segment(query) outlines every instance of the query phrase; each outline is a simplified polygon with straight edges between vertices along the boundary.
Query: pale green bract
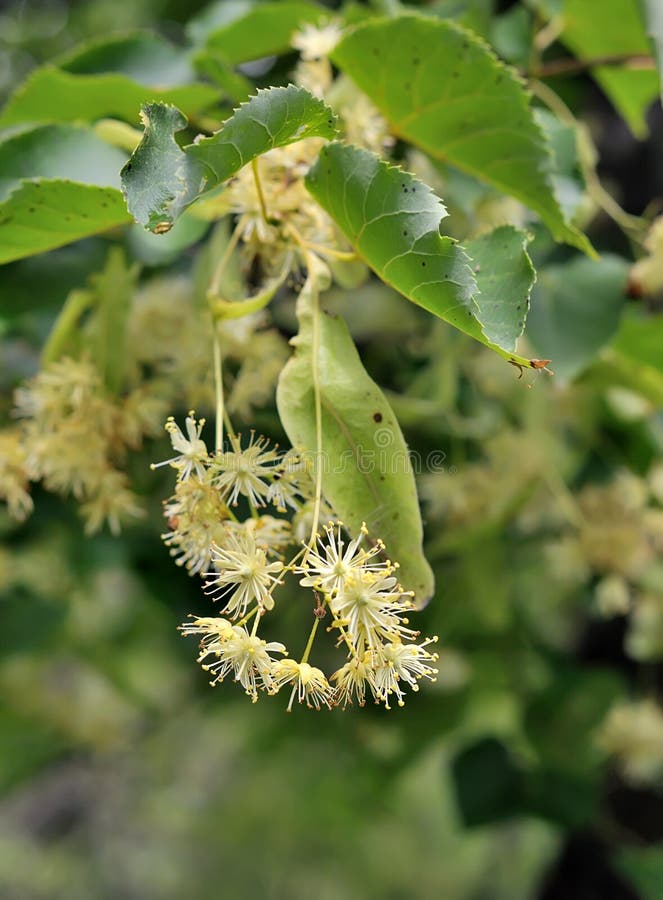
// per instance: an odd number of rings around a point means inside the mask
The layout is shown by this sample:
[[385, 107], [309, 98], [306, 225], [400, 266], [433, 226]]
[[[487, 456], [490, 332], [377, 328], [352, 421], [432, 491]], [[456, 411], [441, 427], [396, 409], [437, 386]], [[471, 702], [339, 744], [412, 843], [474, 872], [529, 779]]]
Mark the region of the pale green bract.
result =
[[[310, 271], [308, 280], [297, 301], [299, 333], [293, 340], [294, 354], [281, 373], [276, 394], [279, 415], [293, 447], [322, 465], [322, 491], [351, 534], [358, 534], [362, 524], [366, 521], [370, 536], [384, 540], [387, 554], [401, 565], [397, 576], [405, 589], [414, 591], [417, 605], [424, 605], [432, 595], [434, 587], [433, 573], [422, 552], [422, 527], [412, 464], [398, 421], [383, 393], [366, 372], [344, 322], [323, 312], [319, 316], [319, 334], [314, 336], [313, 308], [318, 288], [315, 272]], [[317, 460], [315, 400], [313, 377], [315, 367], [319, 381], [322, 421], [322, 460]]]

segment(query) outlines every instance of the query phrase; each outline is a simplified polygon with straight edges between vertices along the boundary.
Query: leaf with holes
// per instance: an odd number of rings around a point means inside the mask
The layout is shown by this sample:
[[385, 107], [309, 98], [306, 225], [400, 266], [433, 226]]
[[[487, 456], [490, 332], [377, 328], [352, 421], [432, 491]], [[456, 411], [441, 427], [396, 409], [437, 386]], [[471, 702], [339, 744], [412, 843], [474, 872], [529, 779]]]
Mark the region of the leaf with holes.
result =
[[332, 54], [333, 61], [368, 95], [388, 121], [394, 133], [438, 159], [446, 161], [513, 196], [538, 213], [556, 238], [591, 253], [588, 239], [565, 219], [552, 187], [553, 162], [545, 137], [534, 116], [524, 85], [511, 69], [507, 68], [481, 39], [455, 23], [409, 15], [387, 20], [377, 20], [358, 27], [341, 41]]
[[411, 300], [497, 352], [505, 358], [529, 367], [529, 360], [514, 354], [517, 338], [521, 334], [534, 273], [524, 248], [524, 234], [509, 227], [477, 240], [466, 250], [452, 238], [440, 234], [438, 224], [447, 213], [441, 201], [428, 186], [399, 168], [389, 165], [371, 152], [339, 143], [325, 146], [307, 178], [307, 188], [337, 223], [357, 252], [382, 280]]
[[317, 332], [312, 310], [317, 289], [314, 271], [310, 267], [308, 280], [298, 299], [299, 334], [293, 339], [294, 355], [281, 372], [277, 392], [278, 412], [292, 445], [310, 459], [317, 460], [314, 378], [318, 379], [322, 409], [322, 479], [323, 493], [352, 534], [358, 534], [362, 521], [366, 522], [371, 536], [383, 538], [389, 556], [400, 563], [399, 578], [406, 589], [414, 591], [418, 605], [424, 605], [433, 594], [434, 578], [422, 550], [422, 527], [413, 472], [408, 450], [396, 418], [385, 396], [365, 370], [346, 326], [341, 319], [321, 313]]
[[186, 119], [177, 109], [161, 104], [149, 104], [142, 110], [146, 128], [143, 139], [122, 171], [122, 181], [129, 209], [137, 221], [156, 232], [167, 231], [181, 212], [205, 191], [225, 181], [261, 154], [311, 136], [330, 138], [335, 135], [336, 119], [328, 106], [301, 87], [291, 86], [262, 90], [235, 111], [217, 133], [180, 149], [173, 135], [186, 126]]

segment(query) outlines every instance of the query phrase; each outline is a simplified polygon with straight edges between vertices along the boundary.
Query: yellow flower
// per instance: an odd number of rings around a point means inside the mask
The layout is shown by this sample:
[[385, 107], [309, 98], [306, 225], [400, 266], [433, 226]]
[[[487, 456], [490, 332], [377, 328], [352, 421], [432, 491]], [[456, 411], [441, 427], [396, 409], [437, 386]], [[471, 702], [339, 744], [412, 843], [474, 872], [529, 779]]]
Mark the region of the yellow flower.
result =
[[359, 536], [346, 544], [342, 534], [342, 522], [328, 524], [325, 528], [325, 536], [317, 539], [316, 546], [305, 555], [301, 564], [295, 571], [306, 576], [299, 581], [302, 586], [309, 586], [328, 595], [333, 595], [342, 590], [349, 575], [360, 572], [388, 575], [395, 569], [391, 562], [372, 562], [373, 558], [385, 550], [382, 541], [377, 541], [374, 546], [367, 550], [360, 546], [367, 533], [366, 526], [362, 525]]
[[185, 421], [186, 425], [186, 437], [175, 421], [173, 417], [169, 417], [164, 428], [169, 434], [173, 448], [177, 451], [179, 455], [151, 466], [152, 470], [164, 465], [170, 465], [178, 470], [178, 479], [184, 481], [188, 479], [194, 470], [200, 480], [204, 480], [206, 473], [205, 467], [208, 460], [208, 454], [206, 445], [200, 437], [206, 419], [196, 420], [194, 412], [190, 411]]
[[245, 615], [249, 606], [254, 603], [265, 609], [272, 609], [274, 605], [272, 590], [279, 580], [275, 575], [283, 570], [283, 565], [280, 561], [268, 562], [265, 550], [258, 546], [253, 536], [243, 531], [235, 531], [227, 529], [223, 547], [213, 545], [211, 553], [214, 571], [206, 573], [207, 580], [205, 586], [214, 599], [227, 599], [223, 611], [232, 618], [240, 618]]
[[306, 702], [307, 707], [320, 710], [323, 705], [331, 709], [333, 698], [332, 688], [321, 670], [304, 662], [299, 663], [290, 659], [285, 659], [276, 663], [273, 670], [274, 690], [278, 690], [286, 684], [293, 684], [292, 691], [287, 709], [291, 711], [293, 701], [296, 695], [299, 703]]
[[240, 496], [245, 496], [254, 508], [265, 506], [265, 499], [269, 492], [270, 482], [274, 469], [274, 464], [280, 459], [276, 449], [268, 449], [268, 441], [263, 437], [255, 438], [253, 431], [248, 446], [242, 450], [239, 437], [231, 439], [232, 450], [218, 453], [213, 460], [214, 482], [228, 504], [236, 506]]
[[274, 685], [272, 674], [274, 662], [269, 653], [286, 653], [285, 645], [277, 642], [267, 642], [248, 632], [245, 627], [233, 626], [231, 636], [222, 640], [214, 650], [217, 660], [210, 664], [203, 664], [202, 668], [214, 676], [211, 682], [213, 686], [223, 681], [228, 673], [232, 673], [234, 680], [240, 683], [254, 703], [258, 700], [257, 690], [273, 691]]

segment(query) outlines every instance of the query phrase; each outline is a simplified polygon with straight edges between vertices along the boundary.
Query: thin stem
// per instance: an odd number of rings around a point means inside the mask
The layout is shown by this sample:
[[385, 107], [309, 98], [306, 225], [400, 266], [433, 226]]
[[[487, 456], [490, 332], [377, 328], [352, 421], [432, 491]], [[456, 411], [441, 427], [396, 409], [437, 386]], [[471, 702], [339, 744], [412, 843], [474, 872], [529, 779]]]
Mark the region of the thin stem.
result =
[[571, 58], [555, 60], [537, 66], [529, 73], [539, 78], [546, 78], [556, 76], [573, 75], [598, 66], [623, 66], [630, 69], [655, 69], [654, 59], [649, 55], [640, 53], [619, 53], [617, 54], [609, 54], [588, 59], [579, 59]]
[[300, 661], [300, 664], [307, 663], [315, 638], [320, 620], [321, 619], [315, 618], [303, 655]]
[[318, 293], [317, 288], [313, 293], [312, 324], [312, 377], [314, 394], [316, 441], [316, 469], [314, 505], [311, 534], [308, 545], [313, 545], [316, 539], [319, 521], [322, 495], [322, 414], [319, 369], [320, 323], [320, 314]]
[[217, 322], [213, 323], [213, 345], [214, 367], [215, 399], [216, 399], [215, 414], [215, 448], [217, 453], [222, 451], [223, 447], [223, 429], [225, 409], [223, 384], [222, 369], [222, 357]]
[[259, 175], [257, 160], [255, 157], [251, 163], [252, 170], [261, 211], [262, 217], [266, 225], [269, 224], [269, 220], [262, 186]]
[[244, 219], [240, 218], [216, 267], [213, 274], [208, 291], [208, 299], [212, 299], [218, 296], [221, 278], [240, 238], [244, 225]]
[[[647, 225], [641, 219], [626, 213], [612, 196], [608, 193], [600, 182], [593, 165], [585, 159], [581, 151], [578, 155], [579, 162], [589, 195], [596, 205], [629, 235], [639, 241]], [[543, 82], [536, 79], [530, 79], [528, 83], [532, 91], [559, 119], [577, 130], [580, 125], [571, 110], [557, 94]]]
[[320, 255], [329, 257], [341, 261], [353, 261], [357, 259], [357, 253], [353, 251], [342, 251], [302, 239], [302, 246], [319, 254]]
[[237, 441], [237, 435], [232, 425], [227, 409], [224, 408], [224, 412], [223, 412], [226, 429], [231, 439], [235, 442]]
[[257, 604], [253, 609], [246, 614], [243, 618], [236, 622], [236, 626], [240, 627], [246, 624], [250, 619], [254, 617], [261, 607]]

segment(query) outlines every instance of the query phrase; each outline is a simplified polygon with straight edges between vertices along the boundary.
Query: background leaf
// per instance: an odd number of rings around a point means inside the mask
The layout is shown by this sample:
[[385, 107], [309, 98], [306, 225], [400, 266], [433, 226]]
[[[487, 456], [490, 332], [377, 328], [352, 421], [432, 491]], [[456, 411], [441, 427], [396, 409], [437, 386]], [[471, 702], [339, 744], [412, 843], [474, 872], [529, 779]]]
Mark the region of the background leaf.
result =
[[[388, 164], [371, 152], [339, 143], [333, 143], [324, 147], [317, 162], [307, 177], [307, 185], [312, 194], [334, 219], [358, 253], [381, 279], [414, 302], [495, 350], [507, 359], [516, 359], [527, 366], [527, 360], [512, 353], [524, 319], [523, 304], [531, 286], [533, 271], [522, 246], [522, 236], [514, 229], [474, 242], [480, 272], [473, 272], [471, 258], [454, 239], [439, 235], [439, 224], [446, 211], [442, 203], [425, 184], [402, 170]], [[500, 298], [479, 292], [478, 276], [488, 292], [498, 285], [501, 292], [512, 277], [519, 292]], [[498, 259], [504, 245], [507, 253], [515, 251], [515, 256]], [[481, 326], [484, 314], [489, 322], [486, 334]], [[494, 343], [495, 336], [504, 342], [500, 345]]]
[[170, 88], [192, 82], [195, 76], [186, 51], [181, 50], [157, 35], [146, 31], [138, 31], [94, 39], [79, 45], [53, 62], [57, 67], [73, 74], [96, 74], [113, 72], [125, 75], [140, 84]]
[[320, 6], [300, 0], [283, 0], [283, 2], [268, 2], [262, 3], [230, 19], [234, 10], [242, 10], [243, 4], [216, 3], [205, 15], [205, 20], [198, 19], [189, 31], [200, 41], [205, 31], [207, 47], [219, 52], [227, 62], [235, 64], [287, 51], [290, 47], [291, 35], [304, 23], [317, 23], [322, 19], [329, 16], [329, 11]]
[[541, 355], [554, 360], [554, 370], [560, 377], [571, 379], [581, 372], [592, 360], [601, 347], [608, 343], [617, 330], [625, 297], [624, 290], [628, 268], [626, 260], [607, 253], [598, 262], [579, 256], [564, 264], [547, 266], [540, 271], [527, 326], [527, 335]]
[[140, 106], [150, 100], [159, 100], [177, 105], [189, 116], [218, 101], [219, 91], [210, 85], [194, 84], [165, 88], [144, 86], [122, 74], [74, 74], [47, 66], [33, 72], [9, 100], [0, 118], [0, 127], [23, 122], [71, 122], [79, 120], [93, 121], [108, 116], [134, 123], [138, 123]]
[[640, 0], [640, 6], [645, 19], [647, 33], [652, 43], [657, 63], [659, 78], [659, 86], [662, 98], [663, 96], [663, 5], [657, 0]]
[[261, 90], [234, 113], [216, 134], [181, 149], [173, 137], [175, 133], [185, 127], [187, 121], [177, 109], [160, 104], [149, 104], [142, 110], [146, 128], [144, 137], [122, 172], [122, 181], [129, 208], [137, 221], [153, 230], [158, 229], [166, 230], [183, 210], [203, 192], [226, 180], [255, 158], [273, 148], [284, 146], [310, 136], [332, 137], [335, 132], [335, 117], [327, 106], [302, 88], [292, 86]]
[[433, 574], [422, 552], [422, 526], [413, 472], [407, 447], [396, 418], [383, 393], [366, 372], [344, 322], [327, 314], [320, 315], [319, 349], [317, 359], [313, 357], [312, 291], [316, 289], [309, 271], [309, 279], [298, 300], [299, 333], [293, 341], [295, 352], [280, 374], [277, 393], [279, 415], [293, 447], [310, 455], [316, 452], [315, 405], [312, 376], [313, 366], [317, 367], [322, 401], [323, 467], [323, 492], [339, 517], [356, 535], [364, 520], [373, 538], [382, 537], [389, 556], [400, 563], [399, 578], [406, 589], [415, 591], [417, 602], [422, 606], [433, 594]]
[[0, 143], [0, 264], [54, 248], [131, 221], [119, 189], [118, 167], [127, 159], [123, 152], [106, 144], [87, 129], [66, 125], [50, 125], [36, 128], [10, 138]]
[[521, 231], [509, 225], [502, 226], [483, 236], [465, 243], [465, 248], [473, 263], [473, 269], [480, 292], [474, 297], [483, 331], [488, 341], [507, 350], [515, 350], [517, 338], [522, 334], [529, 307], [530, 294], [536, 275], [534, 268], [526, 250], [527, 236]]
[[[560, 40], [580, 59], [585, 61], [605, 56], [624, 54], [649, 55], [651, 49], [645, 31], [637, 0], [601, 0], [599, 18], [597, 4], [592, 0], [565, 0], [561, 17], [554, 16], [562, 25]], [[593, 76], [637, 137], [643, 137], [647, 131], [645, 116], [647, 108], [656, 97], [659, 89], [656, 71], [639, 68], [631, 68], [621, 65], [594, 66], [591, 70]], [[537, 7], [552, 16], [555, 10], [549, 0], [537, 0]]]
[[588, 252], [590, 246], [584, 235], [566, 221], [555, 196], [551, 177], [553, 169], [551, 154], [529, 104], [529, 96], [519, 78], [498, 60], [491, 49], [472, 33], [449, 21], [437, 21], [412, 15], [369, 22], [347, 35], [332, 52], [333, 61], [368, 95], [388, 121], [394, 133], [438, 159], [447, 160], [467, 172], [513, 196], [538, 213], [555, 237]]

